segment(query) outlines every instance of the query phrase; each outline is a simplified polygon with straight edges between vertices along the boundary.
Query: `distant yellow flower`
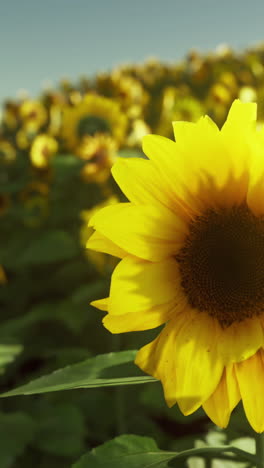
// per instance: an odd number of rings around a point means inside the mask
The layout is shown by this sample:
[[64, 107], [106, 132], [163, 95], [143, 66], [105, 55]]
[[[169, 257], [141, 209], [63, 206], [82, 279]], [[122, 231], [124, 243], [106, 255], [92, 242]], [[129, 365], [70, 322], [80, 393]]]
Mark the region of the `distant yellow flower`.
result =
[[95, 137], [86, 137], [76, 151], [76, 155], [82, 159], [86, 161], [86, 163], [83, 167], [81, 171], [81, 176], [83, 180], [87, 182], [94, 181], [99, 182], [103, 182], [109, 178], [110, 174], [110, 169], [112, 166], [116, 156], [116, 144], [114, 140], [110, 137], [106, 135], [99, 135]]
[[30, 157], [32, 164], [36, 167], [41, 169], [48, 167], [51, 159], [56, 153], [58, 149], [58, 144], [56, 140], [52, 137], [46, 134], [41, 134], [36, 137], [33, 142], [30, 152]]
[[12, 144], [10, 143], [6, 140], [0, 140], [0, 164], [3, 163], [8, 164], [13, 162], [16, 158], [16, 151]]
[[61, 130], [62, 116], [63, 109], [66, 105], [66, 97], [62, 93], [52, 89], [45, 91], [43, 97], [43, 101], [47, 109], [48, 115], [48, 123], [47, 130], [48, 134], [54, 136], [58, 136]]
[[104, 95], [111, 97], [118, 101], [121, 107], [131, 119], [142, 117], [143, 111], [148, 101], [148, 96], [141, 83], [139, 80], [127, 73], [117, 69], [117, 70], [110, 75], [106, 73], [98, 74], [96, 82], [99, 93], [100, 92]]
[[231, 412], [241, 398], [249, 422], [258, 433], [264, 431], [264, 209], [264, 130], [256, 130], [256, 104], [235, 101], [221, 132], [209, 117], [203, 117], [196, 123], [174, 122], [176, 142], [154, 135], [147, 136], [143, 141], [143, 148], [150, 160], [139, 159], [119, 160], [113, 167], [113, 175], [130, 202], [104, 208], [92, 217], [90, 224], [97, 229], [88, 243], [91, 248], [112, 254], [122, 259], [113, 272], [109, 298], [93, 302], [95, 306], [108, 311], [103, 324], [113, 333], [144, 330], [166, 324], [158, 337], [138, 352], [136, 362], [139, 367], [162, 382], [167, 403], [170, 407], [177, 403], [184, 414], [191, 414], [202, 405], [209, 416], [219, 426], [224, 427], [228, 424]]
[[252, 87], [246, 86], [244, 86], [240, 89], [239, 94], [239, 99], [243, 102], [254, 102], [257, 100], [257, 96], [256, 89], [255, 91]]
[[29, 148], [31, 143], [32, 138], [30, 136], [28, 133], [28, 132], [21, 128], [21, 129], [17, 131], [15, 136], [16, 142], [17, 147], [22, 150], [25, 150]]
[[181, 95], [177, 88], [173, 87], [168, 87], [164, 89], [163, 99], [161, 113], [159, 122], [156, 129], [157, 133], [169, 137], [173, 137], [173, 132], [171, 122], [175, 120], [195, 121], [204, 114], [204, 108], [201, 102], [197, 99], [191, 95]]
[[36, 100], [25, 100], [20, 106], [19, 113], [23, 128], [28, 132], [33, 133], [37, 131], [46, 123], [47, 119], [47, 112], [44, 106], [40, 101]]
[[62, 118], [62, 107], [58, 105], [52, 105], [49, 110], [49, 122], [48, 131], [51, 135], [56, 136], [58, 136], [61, 130]]
[[18, 125], [18, 104], [10, 100], [9, 100], [4, 103], [4, 108], [1, 120], [5, 127], [9, 129], [14, 130]]
[[126, 141], [126, 145], [132, 147], [141, 145], [142, 137], [150, 133], [150, 127], [146, 124], [144, 120], [139, 119], [135, 119], [131, 124], [131, 128], [127, 137]]
[[229, 106], [231, 101], [232, 101], [232, 94], [228, 88], [223, 84], [221, 83], [215, 83], [211, 88], [209, 92], [209, 98], [211, 98], [216, 104], [219, 103]]
[[105, 98], [97, 95], [87, 94], [80, 103], [73, 107], [69, 107], [64, 110], [62, 125], [62, 137], [64, 140], [67, 147], [72, 150], [76, 150], [77, 146], [82, 142], [83, 138], [100, 134], [110, 135], [114, 138], [117, 144], [121, 143], [124, 139], [127, 123], [126, 115], [121, 112], [118, 104], [110, 99]]

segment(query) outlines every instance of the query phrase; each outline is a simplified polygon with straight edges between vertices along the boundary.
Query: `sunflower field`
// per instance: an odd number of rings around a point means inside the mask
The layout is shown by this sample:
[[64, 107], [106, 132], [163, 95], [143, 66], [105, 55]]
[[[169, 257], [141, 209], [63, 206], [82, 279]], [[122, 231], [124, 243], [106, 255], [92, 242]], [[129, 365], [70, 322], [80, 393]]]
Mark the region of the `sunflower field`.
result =
[[[148, 364], [157, 351], [151, 348], [148, 355], [139, 354], [134, 362], [138, 350], [156, 338], [167, 318], [161, 321], [152, 310], [151, 325], [141, 326], [133, 309], [134, 290], [128, 291], [124, 276], [118, 282], [118, 302], [113, 313], [105, 316], [110, 285], [114, 303], [116, 287], [111, 278], [126, 250], [122, 235], [144, 221], [132, 212], [117, 222], [116, 204], [140, 201], [145, 195], [145, 171], [149, 157], [141, 150], [145, 135], [154, 134], [174, 140], [172, 122], [196, 122], [206, 114], [221, 128], [224, 124], [234, 100], [239, 99], [242, 106], [237, 115], [243, 122], [243, 104], [257, 102], [257, 128], [264, 122], [264, 44], [238, 53], [225, 46], [207, 55], [192, 51], [180, 62], [165, 63], [152, 59], [142, 64], [129, 64], [92, 77], [84, 76], [74, 82], [64, 79], [53, 89], [47, 89], [38, 96], [5, 100], [1, 110], [0, 137], [0, 301], [1, 313], [0, 336], [0, 468], [167, 468], [244, 468], [258, 466], [255, 457], [255, 432], [263, 432], [264, 425], [251, 418], [239, 400], [246, 406], [241, 390], [229, 413], [234, 409], [230, 421], [220, 423], [205, 400], [192, 410], [184, 410], [176, 397], [170, 397], [160, 372]], [[148, 261], [149, 257], [130, 235], [129, 255]], [[159, 197], [155, 181], [164, 168], [152, 169], [149, 164], [149, 180], [153, 188], [153, 200]], [[232, 306], [232, 316], [215, 316], [224, 331], [237, 320]], [[191, 251], [181, 250], [176, 260], [185, 268]], [[254, 230], [253, 239], [257, 244], [262, 238], [262, 225]], [[157, 278], [153, 296], [158, 295], [160, 272], [153, 271]], [[123, 179], [122, 171], [126, 173], [126, 190], [120, 188], [119, 180]], [[252, 318], [247, 309], [239, 321]], [[121, 164], [114, 179], [110, 169]], [[133, 161], [139, 161], [137, 180]], [[189, 362], [182, 354], [182, 361], [188, 371]], [[227, 233], [231, 221], [222, 221]], [[186, 278], [196, 284], [192, 274], [187, 272]], [[241, 216], [248, 222], [249, 217], [244, 210]], [[240, 188], [235, 181], [233, 186], [237, 194]], [[247, 358], [264, 346], [264, 341]], [[243, 128], [237, 141], [243, 141]], [[215, 369], [207, 380], [221, 377], [214, 377]], [[248, 336], [254, 335], [248, 325]], [[174, 242], [168, 237], [166, 246]], [[228, 383], [220, 400], [228, 391]], [[185, 210], [182, 201], [178, 209]], [[169, 188], [166, 181], [163, 193]], [[236, 211], [232, 219], [241, 215]], [[251, 296], [245, 299], [251, 305]]]

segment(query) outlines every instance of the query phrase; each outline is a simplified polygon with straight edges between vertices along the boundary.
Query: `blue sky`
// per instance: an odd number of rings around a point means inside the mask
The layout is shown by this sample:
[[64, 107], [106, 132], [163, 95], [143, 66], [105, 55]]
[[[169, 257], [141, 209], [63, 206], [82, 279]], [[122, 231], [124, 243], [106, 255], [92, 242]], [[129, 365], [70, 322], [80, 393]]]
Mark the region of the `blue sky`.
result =
[[250, 46], [264, 39], [263, 19], [264, 15], [264, 0], [181, 0], [44, 0], [10, 0], [0, 4], [0, 51], [1, 69], [0, 84], [0, 99], [15, 96], [18, 89], [26, 89], [33, 95], [39, 92], [44, 82], [49, 80], [55, 83], [62, 77], [76, 79], [81, 75], [92, 75], [97, 71], [109, 70], [120, 63], [129, 62], [141, 62], [148, 57], [155, 56], [163, 60], [179, 60], [193, 47], [206, 51], [212, 50], [221, 43], [227, 43], [237, 50]]

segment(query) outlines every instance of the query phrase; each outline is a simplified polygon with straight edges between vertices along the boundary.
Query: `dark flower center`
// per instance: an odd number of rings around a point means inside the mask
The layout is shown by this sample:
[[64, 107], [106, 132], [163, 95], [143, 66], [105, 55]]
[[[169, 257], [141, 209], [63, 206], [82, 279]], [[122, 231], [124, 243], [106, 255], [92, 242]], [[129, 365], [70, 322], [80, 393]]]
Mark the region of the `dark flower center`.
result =
[[182, 286], [192, 307], [216, 317], [222, 326], [226, 327], [237, 321], [260, 314], [264, 311], [264, 217], [256, 217], [245, 204], [228, 210], [215, 211], [210, 209], [190, 223], [190, 229], [184, 245], [177, 256], [182, 280]]
[[111, 131], [110, 127], [107, 121], [100, 117], [94, 115], [90, 115], [82, 118], [79, 122], [77, 128], [77, 132], [79, 137], [87, 136], [93, 136], [97, 133], [110, 133]]

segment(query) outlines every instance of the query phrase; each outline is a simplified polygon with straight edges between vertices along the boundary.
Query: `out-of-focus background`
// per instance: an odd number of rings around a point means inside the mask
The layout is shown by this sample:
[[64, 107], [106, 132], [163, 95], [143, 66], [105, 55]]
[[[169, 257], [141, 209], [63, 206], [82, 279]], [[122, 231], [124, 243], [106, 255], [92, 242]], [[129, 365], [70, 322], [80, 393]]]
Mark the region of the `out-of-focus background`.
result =
[[98, 0], [94, 2], [90, 0], [48, 0], [44, 2], [31, 0], [12, 0], [1, 4], [0, 52], [1, 66], [0, 99], [16, 96], [17, 90], [24, 89], [34, 94], [38, 93], [43, 85], [58, 82], [63, 76], [75, 80], [81, 75], [93, 74], [100, 71], [108, 71], [118, 65], [131, 62], [138, 63], [153, 55], [164, 61], [181, 60], [190, 49], [196, 48], [204, 52], [212, 51], [221, 44], [226, 43], [237, 51], [263, 40], [263, 25], [264, 5], [261, 0], [253, 0], [249, 2], [242, 0], [199, 0], [163, 0], [133, 0]]
[[[92, 2], [88, 0], [13, 1], [2, 3], [0, 11], [0, 54], [1, 64], [0, 91], [1, 109], [0, 142], [0, 384], [3, 392], [57, 369], [111, 351], [136, 349], [158, 334], [157, 330], [113, 336], [100, 324], [103, 313], [89, 306], [90, 300], [107, 297], [112, 271], [118, 260], [86, 249], [86, 243], [93, 231], [87, 226], [91, 216], [99, 207], [126, 200], [111, 176], [110, 169], [116, 158], [142, 157], [141, 140], [146, 133], [157, 133], [172, 139], [171, 120], [195, 121], [203, 114], [208, 114], [221, 126], [234, 99], [259, 102], [258, 119], [260, 126], [264, 119], [264, 42], [263, 27], [264, 5], [262, 1], [197, 1], [117, 0]], [[0, 400], [0, 468], [68, 468], [86, 451], [121, 433], [130, 433], [154, 437], [160, 447], [170, 450], [192, 448], [199, 438], [208, 443], [222, 443], [251, 434], [239, 408], [235, 413], [226, 436], [215, 430], [202, 410], [189, 417], [183, 417], [176, 407], [167, 409], [159, 384], [135, 388], [79, 390]]]

